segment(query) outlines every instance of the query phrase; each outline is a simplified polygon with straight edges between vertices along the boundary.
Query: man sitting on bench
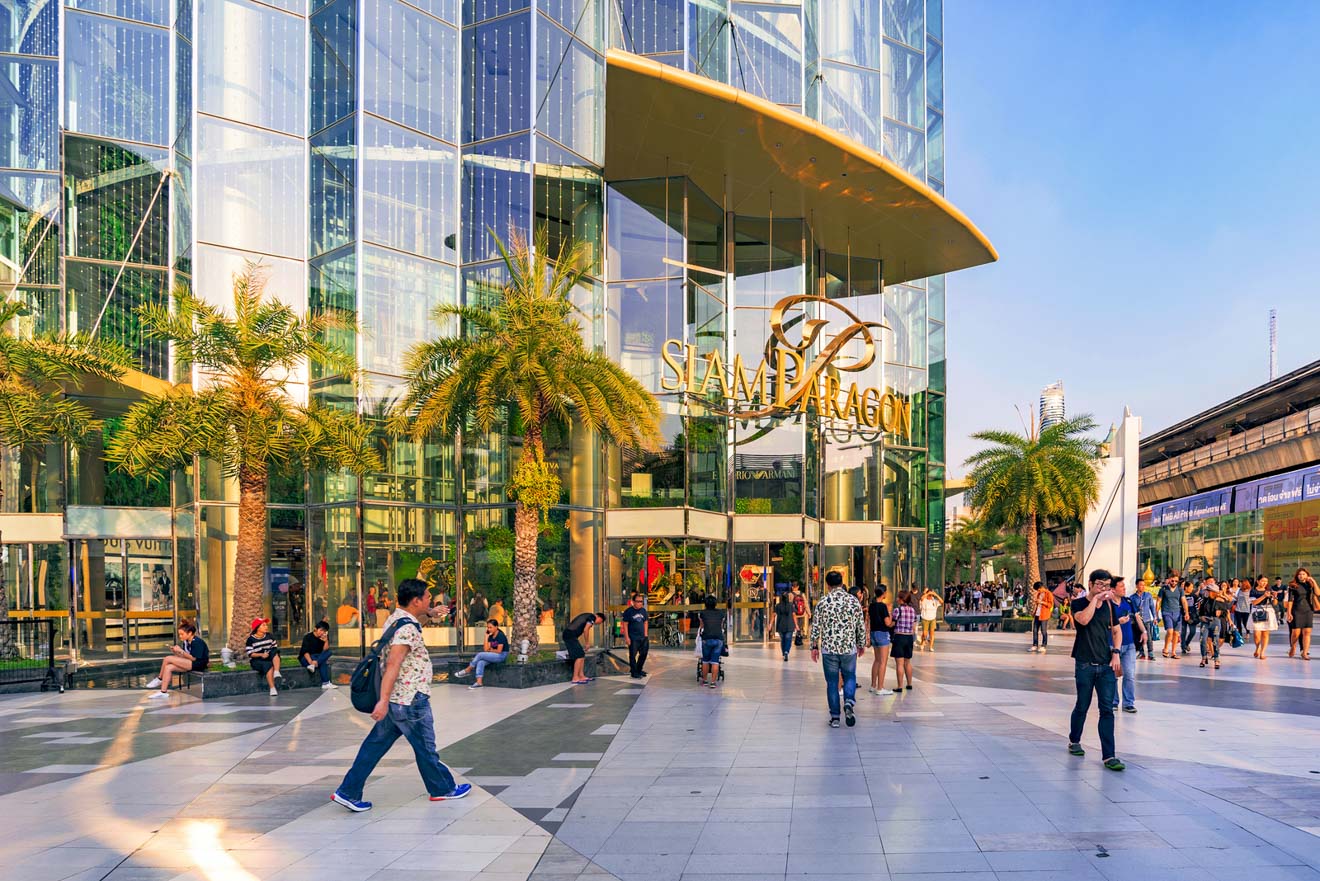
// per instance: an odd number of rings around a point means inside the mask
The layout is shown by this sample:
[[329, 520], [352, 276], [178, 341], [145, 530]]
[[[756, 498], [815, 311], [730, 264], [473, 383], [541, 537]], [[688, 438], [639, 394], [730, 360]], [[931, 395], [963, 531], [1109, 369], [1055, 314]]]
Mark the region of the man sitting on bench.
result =
[[311, 674], [319, 674], [322, 690], [328, 690], [338, 688], [330, 681], [331, 675], [330, 661], [333, 651], [327, 646], [329, 626], [328, 621], [320, 620], [313, 631], [304, 636], [299, 650], [298, 663]]
[[252, 670], [265, 679], [269, 687], [269, 696], [276, 696], [278, 692], [275, 685], [275, 679], [282, 678], [277, 641], [269, 634], [268, 619], [256, 618], [251, 623], [251, 635], [247, 638], [245, 649]]
[[206, 670], [209, 663], [209, 648], [203, 639], [197, 635], [195, 624], [186, 619], [181, 622], [178, 631], [180, 644], [171, 647], [171, 653], [162, 660], [159, 675], [146, 685], [149, 690], [159, 689], [150, 698], [163, 698], [167, 696], [171, 679], [174, 673], [202, 672]]
[[501, 663], [507, 659], [509, 652], [509, 640], [500, 629], [494, 618], [487, 618], [486, 625], [485, 643], [483, 650], [474, 656], [473, 660], [467, 667], [455, 674], [456, 678], [464, 678], [475, 670], [476, 678], [470, 689], [483, 688], [483, 674], [487, 665]]

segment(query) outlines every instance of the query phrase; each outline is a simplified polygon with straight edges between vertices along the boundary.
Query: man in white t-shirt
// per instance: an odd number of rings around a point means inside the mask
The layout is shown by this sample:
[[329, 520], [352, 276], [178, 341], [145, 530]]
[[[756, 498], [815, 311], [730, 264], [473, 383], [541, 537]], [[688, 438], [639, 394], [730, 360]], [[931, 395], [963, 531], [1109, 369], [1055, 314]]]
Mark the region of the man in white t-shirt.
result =
[[920, 621], [921, 628], [919, 644], [926, 650], [933, 653], [933, 646], [936, 626], [939, 610], [943, 603], [939, 595], [930, 588], [926, 588], [919, 601]]

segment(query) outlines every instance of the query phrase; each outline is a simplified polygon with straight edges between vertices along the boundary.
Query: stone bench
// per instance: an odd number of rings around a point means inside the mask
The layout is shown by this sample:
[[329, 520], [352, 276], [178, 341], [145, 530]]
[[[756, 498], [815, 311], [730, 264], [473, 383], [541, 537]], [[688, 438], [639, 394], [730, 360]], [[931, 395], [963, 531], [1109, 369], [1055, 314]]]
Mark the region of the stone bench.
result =
[[[485, 687], [508, 688], [525, 688], [571, 681], [572, 661], [555, 658], [520, 665], [514, 652], [504, 662], [486, 666], [482, 681]], [[607, 650], [593, 649], [586, 652], [583, 672], [589, 677], [615, 675], [627, 672], [628, 664]], [[462, 657], [447, 656], [432, 660], [439, 680], [458, 685], [470, 685], [475, 679], [475, 674], [460, 679], [454, 675], [466, 668], [472, 656]]]
[[[232, 670], [220, 665], [214, 666], [204, 672], [190, 672], [176, 673], [176, 684], [182, 680], [181, 687], [186, 691], [191, 691], [194, 683], [200, 684], [200, 699], [205, 700], [252, 694], [265, 694], [269, 688], [264, 677], [247, 668]], [[320, 688], [320, 678], [317, 672], [304, 670], [294, 657], [281, 656], [281, 677], [274, 680], [278, 692], [309, 688]], [[329, 662], [333, 681], [338, 677], [346, 677], [357, 663], [355, 659], [332, 658]]]

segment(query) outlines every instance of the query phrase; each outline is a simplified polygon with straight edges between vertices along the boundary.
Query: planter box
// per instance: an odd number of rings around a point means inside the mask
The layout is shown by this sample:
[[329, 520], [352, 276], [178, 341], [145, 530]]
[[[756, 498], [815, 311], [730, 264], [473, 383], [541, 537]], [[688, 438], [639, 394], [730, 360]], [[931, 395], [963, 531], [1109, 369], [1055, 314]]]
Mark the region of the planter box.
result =
[[[205, 700], [252, 694], [264, 694], [269, 690], [265, 678], [249, 669], [230, 670], [220, 665], [205, 672], [192, 674], [192, 686], [190, 690], [186, 678], [178, 686], [184, 690], [194, 694], [200, 693], [200, 699]], [[307, 688], [320, 688], [320, 678], [318, 673], [304, 670], [295, 659], [282, 657], [281, 662], [282, 677], [275, 680], [276, 689], [281, 692]], [[356, 665], [356, 660], [331, 658], [332, 681], [346, 677]]]
[[[512, 655], [502, 664], [486, 666], [482, 684], [487, 687], [508, 688], [527, 688], [570, 681], [572, 670], [571, 661], [556, 659], [518, 665], [516, 655]], [[615, 656], [607, 650], [588, 650], [583, 668], [588, 677], [615, 675], [628, 672], [627, 662]], [[464, 669], [471, 658], [446, 658], [434, 660], [438, 677], [453, 685], [470, 685], [476, 677], [456, 678], [454, 674]]]

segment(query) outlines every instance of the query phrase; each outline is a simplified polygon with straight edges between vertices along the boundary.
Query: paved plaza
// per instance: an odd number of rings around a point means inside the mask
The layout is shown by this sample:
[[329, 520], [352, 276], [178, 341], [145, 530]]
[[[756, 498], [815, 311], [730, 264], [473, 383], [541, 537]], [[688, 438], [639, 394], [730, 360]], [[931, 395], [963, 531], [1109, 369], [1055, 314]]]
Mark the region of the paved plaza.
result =
[[1092, 714], [1081, 760], [1064, 751], [1072, 684], [1066, 639], [1046, 656], [1025, 653], [1023, 638], [996, 634], [942, 635], [938, 653], [917, 655], [915, 691], [892, 697], [860, 696], [856, 728], [828, 729], [823, 679], [803, 651], [786, 664], [770, 650], [735, 648], [719, 691], [697, 687], [691, 655], [655, 653], [644, 685], [624, 677], [520, 691], [436, 685], [434, 699], [442, 758], [477, 788], [463, 801], [431, 804], [402, 740], [366, 788], [375, 810], [357, 816], [327, 801], [370, 723], [350, 707], [344, 689], [200, 702], [184, 694], [150, 703], [142, 691], [90, 690], [0, 697], [0, 881], [285, 881], [393, 879], [404, 881], [694, 881], [698, 879], [905, 879], [916, 881], [1194, 881], [1320, 881], [1320, 668], [1281, 656], [1254, 662], [1249, 648], [1226, 652], [1223, 670], [1200, 670], [1195, 659], [1143, 663], [1138, 680], [1138, 713], [1117, 720], [1122, 774], [1102, 769]]

